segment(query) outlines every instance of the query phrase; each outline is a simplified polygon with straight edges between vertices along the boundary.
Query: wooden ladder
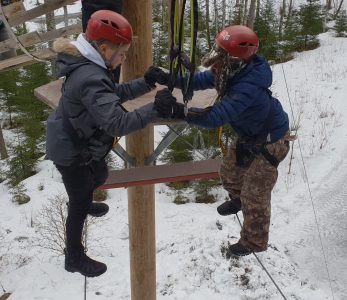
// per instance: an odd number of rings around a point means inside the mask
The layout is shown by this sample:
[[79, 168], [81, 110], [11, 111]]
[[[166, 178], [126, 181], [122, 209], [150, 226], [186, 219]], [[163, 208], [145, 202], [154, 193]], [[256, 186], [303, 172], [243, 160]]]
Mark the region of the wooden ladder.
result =
[[[3, 6], [0, 5], [0, 18], [4, 23], [8, 38], [4, 40], [0, 41], [0, 53], [6, 52], [12, 49], [20, 50], [24, 53], [6, 59], [0, 60], [0, 72], [19, 67], [38, 61], [43, 61], [51, 59], [56, 55], [47, 45], [47, 43], [59, 37], [71, 35], [79, 33], [83, 30], [80, 22], [72, 25], [68, 25], [67, 5], [72, 4], [77, 0], [48, 0], [43, 4], [39, 5], [27, 11], [21, 1], [17, 2], [12, 1], [11, 5]], [[15, 35], [12, 28], [22, 24], [28, 21], [33, 21], [37, 18], [48, 13], [50, 13], [64, 6], [64, 14], [65, 26], [61, 28], [42, 32], [34, 31], [18, 36]], [[33, 48], [33, 50], [27, 50], [27, 47]]]

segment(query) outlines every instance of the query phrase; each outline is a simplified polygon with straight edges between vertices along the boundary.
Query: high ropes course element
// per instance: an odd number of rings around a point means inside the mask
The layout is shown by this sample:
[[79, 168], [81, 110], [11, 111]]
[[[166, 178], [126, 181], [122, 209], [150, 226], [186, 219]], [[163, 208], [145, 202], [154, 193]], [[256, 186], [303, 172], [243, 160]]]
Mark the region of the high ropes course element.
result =
[[[46, 0], [44, 4], [41, 4], [32, 9], [26, 10], [22, 2], [11, 0], [8, 5], [0, 5], [0, 18], [4, 28], [3, 28], [2, 32], [5, 28], [8, 38], [4, 40], [0, 40], [0, 54], [7, 52], [10, 50], [19, 50], [23, 53], [18, 55], [15, 53], [10, 57], [0, 60], [0, 72], [6, 71], [13, 68], [17, 68], [35, 62], [44, 62], [55, 57], [57, 55], [46, 45], [51, 41], [59, 37], [71, 35], [79, 33], [82, 31], [82, 27], [80, 23], [68, 25], [69, 16], [67, 10], [67, 5], [72, 4], [77, 0]], [[13, 32], [13, 28], [27, 22], [35, 22], [36, 19], [42, 16], [62, 7], [64, 8], [64, 26], [58, 29], [49, 30], [45, 32], [41, 32], [35, 31], [26, 33], [18, 36]], [[27, 50], [31, 48], [34, 50]]]
[[[144, 230], [148, 223], [153, 223], [154, 212], [146, 216], [142, 207], [133, 208], [142, 204], [133, 203], [133, 197], [136, 193], [136, 188], [152, 185], [156, 183], [200, 179], [217, 178], [221, 159], [214, 159], [157, 166], [153, 165], [157, 158], [188, 126], [185, 122], [177, 120], [159, 120], [152, 125], [161, 125], [166, 124], [170, 129], [154, 151], [145, 159], [144, 164], [138, 165], [138, 158], [131, 155], [118, 144], [115, 145], [114, 152], [126, 162], [128, 169], [111, 171], [103, 189], [123, 187], [135, 188], [134, 192], [128, 193], [129, 203], [129, 216], [130, 240], [130, 253], [133, 261], [139, 255], [155, 262], [149, 255], [156, 255], [147, 248], [155, 249], [155, 241], [145, 235], [154, 227]], [[8, 33], [8, 37], [0, 42], [0, 54], [12, 50], [19, 50], [23, 53], [15, 56], [0, 60], [0, 72], [23, 66], [30, 63], [46, 61], [55, 57], [55, 53], [47, 47], [47, 43], [59, 37], [80, 33], [82, 29], [80, 24], [68, 25], [68, 16], [66, 6], [75, 2], [75, 0], [46, 0], [44, 4], [39, 5], [32, 9], [26, 10], [21, 1], [8, 1], [11, 3], [5, 6], [0, 4], [0, 18]], [[212, 90], [197, 92], [193, 96], [192, 81], [196, 67], [195, 53], [198, 23], [198, 2], [194, 0], [189, 1], [190, 31], [189, 46], [186, 40], [184, 25], [187, 1], [171, 0], [170, 18], [171, 42], [169, 51], [170, 63], [170, 75], [169, 88], [177, 99], [181, 98], [186, 107], [186, 111], [189, 106], [205, 108], [211, 105], [211, 99], [216, 98], [216, 92]], [[64, 27], [40, 33], [36, 31], [17, 36], [13, 33], [12, 28], [51, 12], [64, 6]], [[154, 284], [139, 282], [137, 273], [145, 272], [149, 278], [148, 263], [141, 266], [131, 266], [132, 300], [155, 300], [155, 271], [154, 274]], [[34, 90], [36, 96], [51, 107], [56, 108], [59, 102], [62, 80], [57, 80]], [[125, 11], [129, 11], [127, 16], [136, 29], [137, 21], [134, 16], [139, 15], [144, 11], [149, 11], [149, 3], [143, 4], [140, 0], [136, 0], [125, 3]], [[125, 104], [126, 108], [131, 111], [154, 100], [155, 90], [146, 95]], [[276, 283], [257, 256], [255, 256], [284, 299], [286, 298]], [[140, 235], [136, 233], [139, 224], [136, 220], [136, 216], [141, 216], [143, 224]], [[139, 29], [151, 15], [145, 13], [145, 18], [138, 22]], [[181, 90], [174, 89], [175, 82], [179, 77]], [[3, 290], [4, 294], [0, 298], [0, 300], [6, 300], [10, 295]], [[189, 55], [185, 54], [185, 49], [189, 47]], [[325, 262], [327, 265], [323, 245], [322, 247]], [[37, 45], [41, 46], [34, 50], [28, 50], [33, 48]], [[314, 204], [311, 196], [312, 205], [315, 212]], [[138, 261], [130, 263], [137, 265]], [[148, 10], [143, 10], [145, 5]], [[142, 295], [145, 290], [147, 295]], [[136, 195], [140, 195], [141, 190]], [[145, 194], [141, 194], [142, 199]], [[137, 215], [137, 211], [142, 213]], [[139, 40], [143, 37], [138, 36]], [[145, 254], [141, 254], [143, 250]], [[301, 148], [300, 153], [302, 158]]]

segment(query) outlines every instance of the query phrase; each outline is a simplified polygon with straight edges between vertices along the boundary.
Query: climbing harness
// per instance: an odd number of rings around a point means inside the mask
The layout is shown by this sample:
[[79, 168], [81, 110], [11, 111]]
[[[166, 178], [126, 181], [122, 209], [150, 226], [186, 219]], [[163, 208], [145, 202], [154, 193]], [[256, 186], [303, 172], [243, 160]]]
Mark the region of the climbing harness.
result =
[[185, 108], [184, 112], [186, 116], [188, 112], [187, 103], [193, 96], [193, 79], [196, 67], [195, 56], [198, 25], [198, 4], [197, 0], [190, 0], [190, 46], [189, 57], [184, 51], [184, 28], [186, 0], [182, 0], [181, 11], [180, 9], [178, 0], [171, 0], [170, 22], [171, 38], [171, 44], [169, 56], [170, 60], [170, 71], [168, 87], [171, 92], [175, 86], [176, 81], [179, 77]]

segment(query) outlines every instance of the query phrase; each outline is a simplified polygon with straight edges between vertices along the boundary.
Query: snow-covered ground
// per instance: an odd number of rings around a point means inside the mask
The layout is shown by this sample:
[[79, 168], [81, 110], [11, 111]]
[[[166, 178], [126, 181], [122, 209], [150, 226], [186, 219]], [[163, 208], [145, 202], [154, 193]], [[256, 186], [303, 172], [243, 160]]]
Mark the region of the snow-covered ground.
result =
[[[304, 300], [347, 299], [347, 209], [344, 201], [347, 195], [347, 138], [347, 39], [334, 38], [331, 33], [321, 34], [321, 48], [298, 54], [294, 60], [273, 66], [274, 78], [273, 90], [289, 114], [293, 126], [299, 126], [299, 140], [294, 143], [292, 162], [289, 155], [279, 168], [279, 179], [273, 192], [269, 251], [257, 255], [287, 298]], [[240, 227], [235, 217], [220, 217], [215, 209], [227, 195], [222, 189], [216, 191], [219, 201], [213, 204], [196, 204], [174, 205], [173, 196], [164, 184], [156, 185], [157, 299], [162, 300], [283, 299], [254, 256], [228, 260], [222, 256], [221, 246], [238, 241]], [[66, 272], [63, 267], [63, 257], [37, 246], [40, 235], [40, 214], [49, 201], [57, 201], [57, 195], [64, 196], [65, 192], [61, 179], [51, 162], [42, 160], [38, 166], [38, 173], [23, 182], [31, 199], [29, 203], [19, 206], [11, 202], [7, 187], [0, 183], [0, 282], [5, 290], [12, 293], [10, 300], [71, 300], [82, 299], [84, 290], [84, 277]], [[89, 254], [108, 264], [108, 271], [100, 277], [88, 280], [87, 299], [130, 299], [129, 255], [127, 193], [125, 189], [109, 190], [109, 214], [89, 229], [88, 238]]]

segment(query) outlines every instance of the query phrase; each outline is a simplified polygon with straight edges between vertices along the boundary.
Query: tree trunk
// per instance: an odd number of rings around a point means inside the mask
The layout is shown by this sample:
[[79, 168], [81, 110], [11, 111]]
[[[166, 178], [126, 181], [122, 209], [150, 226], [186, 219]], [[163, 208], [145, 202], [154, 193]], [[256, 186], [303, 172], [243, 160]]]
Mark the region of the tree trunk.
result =
[[253, 29], [255, 20], [256, 4], [256, 0], [251, 0], [248, 16], [247, 22], [247, 26], [252, 29]]
[[[56, 24], [55, 20], [54, 11], [50, 12], [49, 11], [46, 15], [46, 23], [47, 31], [53, 30], [56, 29]], [[55, 59], [52, 59], [51, 64], [51, 68], [53, 76], [57, 77], [57, 73]], [[49, 41], [48, 44], [51, 49], [54, 41]], [[44, 3], [48, 2], [46, 1], [48, 0], [44, 0]]]
[[214, 32], [214, 36], [216, 36], [216, 34], [217, 34], [219, 30], [218, 23], [218, 9], [217, 2], [218, 1], [214, 0], [214, 27], [215, 25]]
[[8, 155], [5, 142], [3, 136], [2, 128], [0, 124], [0, 159], [4, 159], [8, 158]]
[[290, 21], [292, 16], [293, 3], [293, 0], [290, 0], [289, 3], [287, 16], [286, 21], [285, 28]]
[[340, 11], [342, 7], [343, 1], [345, 0], [341, 0], [337, 9], [335, 13], [334, 14], [334, 18], [335, 20]]
[[209, 8], [210, 10], [209, 4], [209, 0], [206, 0], [206, 30], [208, 44], [209, 50], [210, 52], [212, 47], [211, 43], [211, 39], [210, 26], [210, 17]]
[[331, 9], [332, 7], [332, 0], [327, 0], [326, 3], [326, 7], [325, 7], [327, 11]]
[[242, 21], [242, 25], [246, 25], [247, 23], [248, 7], [248, 0], [244, 0], [243, 9], [244, 7], [243, 12]]
[[225, 27], [226, 11], [226, 0], [222, 0], [222, 19], [221, 28], [224, 28]]
[[286, 0], [283, 0], [282, 5], [280, 8], [280, 12], [279, 29], [279, 40], [282, 40], [283, 30], [283, 24], [286, 11]]

